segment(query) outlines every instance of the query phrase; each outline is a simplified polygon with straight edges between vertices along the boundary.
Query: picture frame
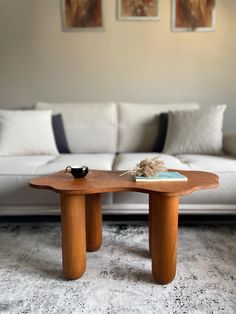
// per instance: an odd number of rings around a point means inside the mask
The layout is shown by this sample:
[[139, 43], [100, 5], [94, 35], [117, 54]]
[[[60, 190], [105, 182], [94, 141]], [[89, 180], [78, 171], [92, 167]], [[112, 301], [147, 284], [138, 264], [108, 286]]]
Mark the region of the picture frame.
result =
[[61, 0], [61, 11], [62, 27], [63, 31], [67, 31], [71, 32], [76, 31], [100, 31], [104, 30], [104, 23], [103, 4], [103, 0]]
[[145, 21], [152, 20], [159, 20], [160, 18], [160, 0], [117, 0], [117, 16], [118, 20], [147, 20]]
[[194, 1], [188, 0], [172, 0], [172, 31], [177, 32], [208, 32], [215, 31], [216, 17], [216, 0], [198, 0]]

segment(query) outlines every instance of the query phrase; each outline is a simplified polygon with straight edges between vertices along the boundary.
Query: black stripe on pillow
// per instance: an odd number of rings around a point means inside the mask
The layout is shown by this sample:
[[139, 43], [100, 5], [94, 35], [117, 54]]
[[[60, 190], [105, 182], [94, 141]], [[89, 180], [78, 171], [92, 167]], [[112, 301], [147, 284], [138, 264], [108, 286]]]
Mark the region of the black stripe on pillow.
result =
[[153, 148], [153, 152], [162, 152], [165, 144], [166, 134], [167, 134], [168, 122], [168, 113], [161, 113], [159, 116], [159, 127], [158, 132]]
[[63, 122], [61, 114], [57, 114], [52, 116], [52, 125], [55, 139], [57, 148], [60, 154], [61, 153], [66, 154], [70, 153], [65, 133], [64, 128]]

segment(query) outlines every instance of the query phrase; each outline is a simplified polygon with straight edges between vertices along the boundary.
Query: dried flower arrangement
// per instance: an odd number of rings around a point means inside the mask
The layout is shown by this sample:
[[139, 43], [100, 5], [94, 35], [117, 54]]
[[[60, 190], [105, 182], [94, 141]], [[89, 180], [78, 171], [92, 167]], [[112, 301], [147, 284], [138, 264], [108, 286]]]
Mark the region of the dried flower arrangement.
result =
[[141, 161], [136, 165], [134, 169], [127, 171], [121, 174], [120, 176], [130, 173], [129, 174], [136, 176], [141, 176], [146, 177], [155, 176], [159, 174], [161, 172], [166, 172], [167, 170], [164, 164], [163, 160], [157, 157], [153, 157], [155, 158], [147, 158]]

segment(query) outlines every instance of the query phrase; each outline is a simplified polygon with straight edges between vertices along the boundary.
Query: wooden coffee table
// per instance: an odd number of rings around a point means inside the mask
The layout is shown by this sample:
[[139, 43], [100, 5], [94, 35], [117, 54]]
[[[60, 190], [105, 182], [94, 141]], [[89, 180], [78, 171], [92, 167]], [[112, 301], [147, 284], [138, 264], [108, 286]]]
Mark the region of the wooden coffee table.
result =
[[118, 176], [124, 171], [110, 171], [90, 170], [88, 175], [84, 178], [80, 179], [74, 179], [71, 175], [60, 172], [50, 175], [37, 178], [30, 182], [30, 186], [35, 188], [51, 190], [60, 194], [61, 200], [62, 251], [63, 263], [63, 270], [65, 278], [73, 280], [79, 278], [84, 274], [86, 267], [86, 251], [95, 251], [99, 249], [102, 243], [102, 220], [101, 193], [130, 191], [148, 193], [149, 195], [149, 248], [152, 261], [152, 273], [157, 283], [162, 284], [166, 284], [170, 282], [174, 279], [176, 271], [176, 260], [178, 225], [178, 200], [179, 196], [186, 195], [198, 190], [214, 188], [218, 186], [218, 176], [212, 173], [196, 171], [178, 171], [189, 178], [187, 182], [134, 182], [130, 175]]

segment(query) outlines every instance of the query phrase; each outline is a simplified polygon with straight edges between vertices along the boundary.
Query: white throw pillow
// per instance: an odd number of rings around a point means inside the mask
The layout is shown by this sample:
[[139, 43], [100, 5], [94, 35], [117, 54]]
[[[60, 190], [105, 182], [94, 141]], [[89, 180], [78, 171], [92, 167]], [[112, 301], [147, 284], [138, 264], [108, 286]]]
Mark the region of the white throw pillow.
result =
[[0, 156], [34, 155], [58, 155], [58, 151], [56, 145], [52, 127], [52, 112], [49, 110], [45, 111], [25, 110], [0, 110]]
[[184, 154], [182, 153], [191, 154], [220, 154], [222, 151], [222, 140], [223, 136], [222, 132], [223, 120], [223, 114], [226, 108], [226, 105], [218, 105], [216, 106], [208, 106], [198, 110], [169, 112], [168, 117], [168, 126], [166, 139], [163, 152], [167, 154]]

